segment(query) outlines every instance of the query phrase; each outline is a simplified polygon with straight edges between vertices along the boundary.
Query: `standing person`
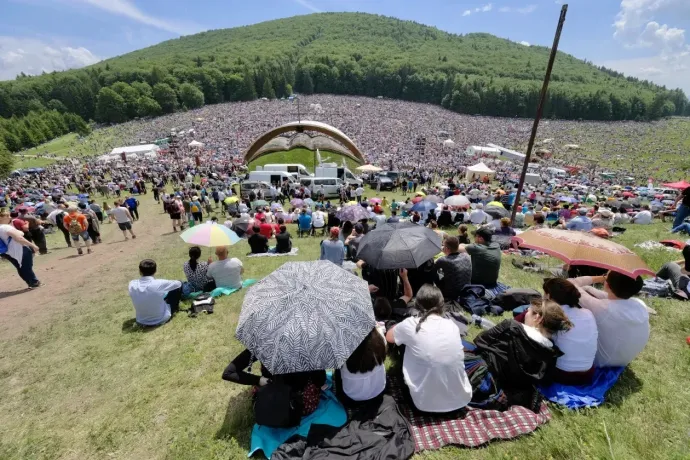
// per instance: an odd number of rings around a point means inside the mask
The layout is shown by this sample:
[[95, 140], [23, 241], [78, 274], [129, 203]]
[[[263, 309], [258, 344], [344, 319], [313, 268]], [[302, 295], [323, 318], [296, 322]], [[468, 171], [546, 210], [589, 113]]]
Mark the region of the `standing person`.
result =
[[102, 208], [93, 200], [89, 200], [89, 206], [91, 210], [95, 213], [99, 223], [103, 223], [104, 219], [104, 216]]
[[138, 207], [139, 203], [137, 199], [130, 195], [125, 201], [126, 205], [130, 212], [133, 217], [133, 220], [139, 220], [139, 218]]
[[194, 196], [190, 202], [190, 211], [192, 215], [195, 222], [201, 223], [203, 218], [202, 210], [202, 206], [199, 200], [198, 196]]
[[135, 311], [137, 323], [144, 326], [156, 326], [166, 323], [178, 310], [182, 294], [182, 282], [174, 280], [153, 279], [157, 269], [156, 262], [150, 259], [141, 260], [139, 265], [140, 279], [134, 280], [129, 283], [129, 292]]
[[406, 179], [403, 179], [402, 182], [402, 195], [405, 196], [407, 195], [408, 187], [408, 183]]
[[168, 205], [168, 212], [172, 221], [173, 232], [177, 232], [178, 226], [182, 231], [182, 216], [184, 209], [182, 203], [176, 198], [171, 201]]
[[57, 209], [52, 212], [48, 215], [48, 220], [55, 223], [56, 227], [62, 232], [66, 243], [68, 247], [72, 248], [72, 241], [69, 232], [64, 224], [64, 218], [66, 215], [66, 207], [64, 204], [60, 204]]
[[43, 228], [42, 226], [44, 222], [37, 217], [33, 215], [29, 214], [26, 214], [19, 217], [28, 223], [28, 231], [31, 237], [32, 242], [39, 247], [39, 253], [42, 255], [48, 254], [47, 245], [45, 235], [43, 232]]
[[687, 187], [680, 193], [674, 204], [677, 206], [676, 210], [676, 214], [672, 228], [676, 228], [680, 226], [689, 215], [690, 217], [690, 187]]
[[125, 240], [128, 240], [127, 234], [128, 230], [133, 239], [136, 239], [136, 235], [132, 232], [132, 218], [131, 214], [124, 204], [116, 202], [114, 202], [114, 207], [111, 211], [112, 216], [114, 217], [117, 223], [119, 228], [123, 233]]
[[77, 207], [68, 207], [68, 213], [64, 218], [64, 225], [68, 230], [80, 256], [84, 254], [80, 244], [80, 238], [84, 241], [88, 254], [92, 254], [91, 245], [91, 239], [88, 230], [88, 222], [86, 216], [79, 213]]
[[360, 184], [355, 190], [355, 194], [357, 203], [361, 203], [364, 190], [362, 186]]
[[4, 209], [0, 211], [0, 257], [7, 260], [14, 266], [22, 280], [25, 281], [30, 289], [41, 286], [40, 282], [37, 278], [33, 270], [33, 254], [39, 251], [38, 247], [24, 238], [23, 233], [9, 224], [11, 220], [9, 212]]
[[99, 222], [95, 212], [86, 206], [86, 203], [81, 202], [78, 204], [79, 212], [87, 217], [87, 230], [91, 239], [91, 240], [94, 245], [100, 243], [100, 239]]

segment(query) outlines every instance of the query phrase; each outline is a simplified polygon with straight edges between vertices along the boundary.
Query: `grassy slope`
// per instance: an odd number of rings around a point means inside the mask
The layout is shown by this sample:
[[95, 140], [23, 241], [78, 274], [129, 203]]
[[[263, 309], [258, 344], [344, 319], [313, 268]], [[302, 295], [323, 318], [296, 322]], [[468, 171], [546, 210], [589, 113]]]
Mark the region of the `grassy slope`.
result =
[[[126, 282], [137, 274], [134, 268], [109, 272], [108, 280], [97, 280], [86, 288], [96, 296], [92, 302], [76, 304], [66, 311], [58, 309], [51, 323], [36, 328], [11, 343], [0, 337], [0, 453], [2, 459], [104, 458], [133, 459], [169, 459], [246, 458], [252, 419], [248, 389], [221, 381], [220, 375], [226, 364], [243, 348], [233, 336], [244, 293], [239, 293], [219, 300], [214, 315], [190, 319], [182, 314], [163, 327], [146, 332], [131, 328], [132, 308], [125, 290]], [[507, 458], [599, 459], [610, 458], [604, 427], [608, 430], [615, 459], [685, 459], [690, 448], [687, 429], [690, 424], [690, 355], [684, 338], [690, 334], [690, 313], [685, 303], [654, 299], [648, 303], [660, 313], [651, 319], [652, 332], [649, 344], [610, 393], [607, 404], [598, 409], [567, 413], [552, 405], [553, 420], [536, 434], [474, 450], [448, 448], [419, 457], [442, 460], [459, 458], [484, 459]], [[157, 259], [161, 277], [179, 279], [187, 248], [175, 234], [161, 236], [154, 246], [137, 256]], [[230, 250], [245, 263], [245, 278], [262, 278], [286, 261], [282, 258], [246, 259], [247, 244], [241, 243]], [[541, 276], [515, 270], [505, 257], [500, 279], [513, 286], [540, 288]], [[631, 227], [620, 241], [628, 246], [649, 239], [659, 240], [667, 236], [666, 226], [659, 224], [647, 227]], [[289, 260], [312, 260], [318, 258], [320, 238], [294, 239], [300, 255]], [[663, 251], [641, 251], [642, 257], [654, 268], [680, 256]], [[112, 225], [104, 225], [104, 244], [95, 257], [118, 257], [107, 243], [119, 240]], [[150, 195], [141, 198], [144, 214], [158, 213]], [[50, 299], [40, 309], [78, 300], [79, 291], [73, 299]], [[64, 244], [53, 234], [49, 239], [52, 246]], [[7, 267], [0, 267], [0, 274], [14, 276]]]

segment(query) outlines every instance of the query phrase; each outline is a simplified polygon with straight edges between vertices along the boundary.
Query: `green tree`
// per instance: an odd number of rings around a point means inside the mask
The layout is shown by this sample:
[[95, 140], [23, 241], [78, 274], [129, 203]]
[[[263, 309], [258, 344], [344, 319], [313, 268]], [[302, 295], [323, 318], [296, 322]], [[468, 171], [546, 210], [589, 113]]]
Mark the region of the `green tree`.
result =
[[177, 109], [178, 105], [177, 95], [170, 85], [163, 83], [157, 83], [153, 88], [153, 97], [160, 106], [164, 114], [165, 113], [172, 113]]
[[233, 74], [226, 76], [225, 80], [224, 91], [224, 97], [226, 101], [235, 101], [242, 100], [242, 94], [244, 85], [244, 81], [242, 76], [238, 74]]
[[239, 94], [239, 100], [244, 101], [248, 101], [255, 100], [257, 97], [256, 89], [254, 84], [254, 80], [252, 76], [249, 72], [245, 72], [243, 78], [243, 84]]
[[127, 106], [123, 97], [113, 90], [109, 88], [103, 88], [98, 92], [98, 97], [96, 113], [96, 118], [98, 122], [113, 123], [118, 123], [127, 120]]
[[13, 169], [14, 158], [13, 156], [4, 144], [0, 142], [0, 178], [4, 178], [8, 176]]
[[180, 86], [180, 99], [184, 107], [188, 109], [192, 109], [200, 107], [204, 105], [204, 93], [194, 85], [189, 83], [185, 83]]
[[286, 96], [291, 96], [293, 94], [293, 90], [292, 85], [288, 83], [287, 85], [286, 83]]
[[162, 111], [161, 107], [155, 100], [150, 97], [143, 96], [138, 99], [138, 116], [143, 117], [147, 117], [160, 115]]
[[153, 93], [152, 87], [148, 84], [149, 83], [136, 81], [132, 83], [131, 82], [131, 87], [137, 90], [138, 94], [141, 96], [152, 97]]
[[46, 105], [49, 111], [50, 110], [55, 110], [59, 112], [59, 113], [63, 113], [67, 112], [67, 107], [60, 101], [56, 99], [51, 99]]
[[276, 95], [274, 90], [270, 79], [265, 77], [262, 90], [262, 97], [264, 97], [270, 99], [275, 99]]
[[128, 84], [123, 82], [117, 82], [110, 88], [120, 95], [124, 99], [126, 106], [126, 111], [128, 119], [136, 117], [138, 112], [138, 100], [140, 96], [139, 92], [134, 88]]

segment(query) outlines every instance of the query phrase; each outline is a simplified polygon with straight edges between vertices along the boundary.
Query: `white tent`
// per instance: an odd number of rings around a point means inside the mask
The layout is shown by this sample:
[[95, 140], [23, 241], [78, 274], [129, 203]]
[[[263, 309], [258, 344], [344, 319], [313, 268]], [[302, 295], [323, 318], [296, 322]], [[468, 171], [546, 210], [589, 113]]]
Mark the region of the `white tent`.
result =
[[141, 145], [119, 147], [113, 148], [109, 155], [114, 155], [120, 158], [123, 151], [128, 159], [130, 154], [145, 154], [148, 152], [152, 152], [157, 154], [160, 149], [160, 147], [154, 144], [145, 144]]
[[452, 148], [456, 145], [455, 142], [450, 139], [447, 139], [443, 141], [443, 144], [444, 148]]
[[564, 147], [566, 150], [577, 150], [581, 147], [579, 145], [575, 144], [568, 144], [564, 145]]
[[526, 155], [522, 153], [493, 144], [487, 144], [491, 147], [497, 149], [501, 153], [497, 155], [503, 159], [506, 159], [515, 161], [524, 162]]
[[464, 153], [468, 156], [480, 155], [485, 154], [496, 156], [496, 157], [500, 155], [500, 150], [495, 148], [483, 146], [469, 146]]
[[205, 144], [195, 140], [194, 140], [187, 145], [190, 147], [199, 148], [204, 147]]
[[145, 154], [144, 152], [144, 157], [147, 158], [156, 158], [157, 156], [157, 154], [153, 152], [146, 152]]
[[487, 165], [481, 162], [473, 166], [468, 167], [466, 171], [466, 180], [471, 181], [482, 178], [488, 176], [491, 180], [495, 176], [496, 172], [488, 167]]

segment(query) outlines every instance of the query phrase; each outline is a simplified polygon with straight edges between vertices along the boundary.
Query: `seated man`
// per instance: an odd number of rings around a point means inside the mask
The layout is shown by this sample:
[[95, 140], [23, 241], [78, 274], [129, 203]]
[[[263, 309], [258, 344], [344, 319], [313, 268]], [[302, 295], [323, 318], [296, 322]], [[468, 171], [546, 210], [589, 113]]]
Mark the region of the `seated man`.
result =
[[285, 225], [280, 225], [279, 231], [276, 235], [276, 253], [281, 254], [286, 253], [290, 253], [292, 249], [292, 245], [291, 236], [287, 229]]
[[[627, 366], [644, 348], [649, 338], [650, 329], [648, 308], [644, 302], [632, 297], [640, 291], [643, 285], [643, 281], [641, 277], [634, 279], [616, 272], [610, 272], [605, 276], [591, 277], [587, 276], [571, 279], [572, 283], [578, 287], [581, 295], [579, 304], [592, 312], [596, 321], [598, 330], [598, 344], [594, 365], [600, 367]], [[604, 291], [595, 289], [591, 285], [597, 283], [604, 283]]]
[[641, 211], [634, 215], [631, 220], [631, 223], [636, 224], [640, 224], [645, 225], [652, 224], [653, 218], [649, 205], [643, 205]]
[[566, 223], [562, 220], [561, 224], [565, 224], [565, 228], [569, 230], [589, 232], [592, 228], [592, 221], [587, 215], [588, 210], [585, 208], [577, 208], [578, 216], [572, 219]]
[[493, 232], [490, 227], [481, 227], [473, 232], [475, 239], [475, 243], [467, 245], [461, 245], [458, 252], [465, 252], [470, 255], [472, 266], [472, 271], [471, 284], [481, 285], [489, 289], [495, 288], [497, 286], [502, 254], [499, 244], [492, 242]]
[[451, 236], [444, 239], [442, 249], [444, 256], [435, 261], [435, 268], [438, 273], [436, 284], [443, 294], [444, 299], [453, 301], [457, 299], [465, 285], [469, 284], [472, 278], [472, 262], [468, 254], [459, 252], [459, 242], [457, 237]]
[[670, 280], [674, 287], [678, 294], [684, 297], [690, 297], [690, 245], [685, 245], [682, 252], [684, 258], [678, 261], [665, 263], [656, 275], [659, 278], [666, 280]]
[[133, 303], [138, 324], [146, 326], [156, 326], [167, 322], [178, 310], [182, 292], [182, 282], [175, 280], [154, 279], [157, 267], [155, 261], [148, 259], [144, 259], [139, 263], [140, 279], [129, 282], [129, 293]]
[[252, 229], [253, 232], [251, 236], [247, 239], [251, 249], [251, 254], [259, 254], [268, 252], [269, 248], [268, 243], [268, 238], [260, 232], [260, 227], [255, 225]]
[[479, 225], [483, 224], [492, 220], [491, 216], [486, 213], [483, 209], [483, 204], [478, 203], [473, 211], [470, 212], [469, 219], [472, 224]]
[[298, 219], [298, 236], [301, 237], [302, 233], [306, 233], [309, 235], [313, 233], [312, 224], [312, 216], [307, 213], [306, 209], [303, 209], [299, 215]]
[[[228, 259], [228, 248], [223, 246], [215, 248], [215, 253], [218, 258], [218, 260], [209, 264], [207, 271], [207, 277], [212, 279], [215, 284], [215, 288], [220, 287], [234, 289], [240, 289], [242, 286], [242, 275], [244, 271], [242, 262], [236, 258]], [[258, 233], [252, 236], [263, 236]], [[204, 289], [210, 291], [209, 287], [214, 287], [210, 286]]]

